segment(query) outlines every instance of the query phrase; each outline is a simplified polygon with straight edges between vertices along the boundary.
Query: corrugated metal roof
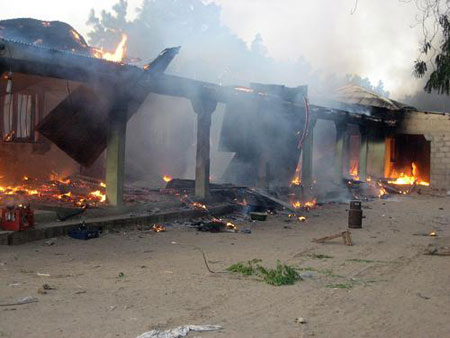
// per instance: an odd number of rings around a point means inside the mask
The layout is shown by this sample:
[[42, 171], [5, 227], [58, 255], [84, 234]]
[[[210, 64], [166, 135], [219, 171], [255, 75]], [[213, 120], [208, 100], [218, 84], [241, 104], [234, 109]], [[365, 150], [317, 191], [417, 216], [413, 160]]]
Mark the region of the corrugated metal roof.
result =
[[349, 84], [338, 89], [335, 93], [335, 99], [339, 102], [347, 104], [356, 104], [364, 106], [382, 108], [390, 110], [415, 109], [415, 108], [391, 99], [382, 96], [374, 92], [360, 86]]

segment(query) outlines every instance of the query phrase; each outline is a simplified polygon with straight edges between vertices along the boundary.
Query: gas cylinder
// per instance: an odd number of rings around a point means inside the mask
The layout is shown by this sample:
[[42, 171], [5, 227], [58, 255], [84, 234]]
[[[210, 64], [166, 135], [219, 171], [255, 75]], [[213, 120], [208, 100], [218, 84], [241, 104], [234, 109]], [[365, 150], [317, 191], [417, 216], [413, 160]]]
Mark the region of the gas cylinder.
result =
[[361, 206], [361, 201], [357, 200], [352, 200], [351, 202], [350, 200], [350, 205], [348, 217], [348, 227], [350, 228], [357, 229], [362, 228], [362, 224], [363, 214]]

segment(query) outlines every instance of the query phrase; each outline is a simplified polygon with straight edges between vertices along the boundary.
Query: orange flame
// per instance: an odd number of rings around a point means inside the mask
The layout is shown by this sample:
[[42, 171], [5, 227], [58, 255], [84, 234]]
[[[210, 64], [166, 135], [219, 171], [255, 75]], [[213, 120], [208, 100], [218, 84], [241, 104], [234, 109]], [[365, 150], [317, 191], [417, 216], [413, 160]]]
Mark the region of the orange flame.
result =
[[156, 225], [153, 225], [152, 229], [153, 231], [158, 233], [161, 232], [165, 232], [166, 230], [166, 228], [164, 226], [155, 224]]
[[358, 167], [358, 163], [356, 162], [354, 162], [351, 166], [349, 172], [349, 173], [352, 178], [356, 180], [360, 180]]
[[236, 225], [231, 222], [227, 222], [226, 224], [226, 228], [227, 230], [231, 230], [238, 231], [238, 227]]
[[193, 202], [192, 205], [194, 208], [199, 209], [208, 210], [207, 206], [201, 203], [197, 202]]
[[106, 194], [104, 194], [99, 190], [95, 191], [94, 191], [89, 194], [89, 196], [90, 196], [97, 199], [101, 202], [105, 202], [106, 200]]
[[291, 184], [292, 185], [299, 186], [301, 184], [301, 180], [299, 176], [296, 176], [292, 179]]
[[125, 59], [126, 55], [127, 48], [126, 44], [128, 39], [127, 35], [123, 33], [122, 36], [120, 43], [119, 43], [114, 52], [105, 52], [101, 49], [96, 49], [94, 55], [95, 57], [114, 62], [121, 62]]
[[388, 183], [398, 185], [417, 185], [428, 186], [431, 184], [428, 182], [424, 181], [420, 179], [419, 175], [419, 171], [417, 165], [413, 162], [411, 165], [411, 175], [409, 175], [404, 172], [401, 172], [398, 176], [395, 172], [390, 175], [390, 176], [394, 176], [395, 179], [389, 180]]
[[165, 175], [161, 178], [167, 183], [168, 183], [174, 179], [172, 177], [168, 175]]

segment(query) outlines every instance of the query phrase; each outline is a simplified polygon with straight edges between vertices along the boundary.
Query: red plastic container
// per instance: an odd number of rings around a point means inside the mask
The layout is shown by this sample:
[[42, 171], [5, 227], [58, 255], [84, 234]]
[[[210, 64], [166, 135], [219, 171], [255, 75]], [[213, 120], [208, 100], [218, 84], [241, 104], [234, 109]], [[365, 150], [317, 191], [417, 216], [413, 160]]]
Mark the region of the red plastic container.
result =
[[23, 205], [11, 207], [4, 207], [2, 210], [1, 229], [8, 231], [23, 231], [29, 228], [34, 226], [34, 214], [30, 207]]

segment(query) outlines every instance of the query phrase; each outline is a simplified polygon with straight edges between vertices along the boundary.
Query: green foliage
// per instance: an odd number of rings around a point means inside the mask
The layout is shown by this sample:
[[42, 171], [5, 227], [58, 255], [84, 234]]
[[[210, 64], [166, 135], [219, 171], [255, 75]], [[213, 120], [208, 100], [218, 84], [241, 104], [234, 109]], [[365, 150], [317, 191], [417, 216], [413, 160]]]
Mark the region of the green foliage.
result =
[[246, 276], [253, 275], [263, 279], [266, 283], [274, 286], [291, 285], [298, 281], [302, 279], [297, 269], [292, 266], [286, 265], [277, 260], [277, 265], [275, 269], [270, 268], [266, 268], [261, 265], [260, 266], [261, 260], [256, 259], [251, 260], [246, 263], [239, 262], [228, 267], [227, 270], [231, 272], [240, 273]]
[[242, 262], [237, 262], [239, 263], [234, 264], [227, 268], [227, 271], [238, 273], [240, 273], [246, 276], [254, 275], [255, 274], [257, 270], [257, 265], [262, 261], [258, 259], [254, 259], [249, 261], [246, 264]]
[[[433, 66], [433, 70], [430, 74], [424, 89], [429, 93], [435, 91], [439, 94], [450, 94], [450, 18], [448, 13], [439, 15], [436, 25], [441, 32], [441, 40], [438, 46], [433, 46], [433, 39], [438, 35], [434, 35], [429, 39], [425, 38], [421, 51], [422, 55], [427, 55], [429, 54], [436, 55], [434, 59], [429, 61]], [[414, 75], [417, 77], [422, 77], [426, 75], [428, 70], [427, 62], [419, 58], [419, 59], [415, 61], [414, 68]]]
[[275, 269], [267, 269], [261, 266], [258, 266], [258, 272], [263, 278], [265, 282], [271, 285], [277, 286], [286, 285], [291, 285], [298, 281], [302, 279], [300, 275], [294, 267], [284, 264], [283, 265], [279, 260]]

